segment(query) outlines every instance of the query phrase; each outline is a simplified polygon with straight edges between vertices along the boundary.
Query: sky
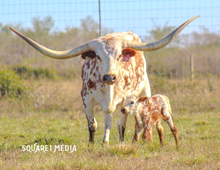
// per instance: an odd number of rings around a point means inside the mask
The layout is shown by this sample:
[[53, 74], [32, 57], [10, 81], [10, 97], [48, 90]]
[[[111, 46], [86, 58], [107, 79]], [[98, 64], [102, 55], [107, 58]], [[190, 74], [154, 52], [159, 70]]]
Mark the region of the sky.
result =
[[[101, 0], [101, 12], [102, 26], [112, 29], [114, 32], [131, 31], [140, 36], [146, 36], [150, 30], [154, 28], [155, 24], [161, 26], [166, 25], [173, 26], [177, 27], [187, 20], [195, 16], [199, 15], [201, 16], [183, 30], [183, 33], [189, 33], [193, 31], [201, 31], [201, 26], [204, 26], [213, 32], [220, 34], [220, 0], [134, 0]], [[98, 0], [0, 0], [0, 23], [5, 24], [21, 24], [25, 27], [31, 27], [31, 19], [34, 17], [39, 17], [42, 19], [47, 16], [51, 16], [55, 23], [55, 28], [59, 30], [63, 30], [67, 27], [79, 26], [81, 19], [83, 19], [90, 15], [96, 22], [99, 22]]]

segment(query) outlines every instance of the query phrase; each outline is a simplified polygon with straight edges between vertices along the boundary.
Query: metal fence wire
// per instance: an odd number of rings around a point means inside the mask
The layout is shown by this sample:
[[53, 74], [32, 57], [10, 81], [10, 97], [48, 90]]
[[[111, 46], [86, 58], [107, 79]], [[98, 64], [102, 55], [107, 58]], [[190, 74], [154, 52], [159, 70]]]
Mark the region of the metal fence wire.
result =
[[[142, 41], [148, 43], [156, 41], [162, 38], [184, 22], [189, 19], [200, 14], [200, 17], [188, 25], [173, 42], [166, 47], [157, 51], [144, 53], [147, 61], [147, 71], [150, 77], [150, 81], [153, 92], [162, 92], [169, 93], [167, 81], [171, 82], [177, 80], [182, 82], [180, 86], [184, 88], [186, 82], [192, 79], [205, 82], [209, 91], [219, 87], [219, 83], [214, 85], [213, 81], [219, 79], [220, 75], [220, 69], [219, 65], [220, 61], [220, 1], [216, 0], [144, 0], [132, 1], [134, 0], [65, 0], [61, 1], [57, 0], [22, 0], [18, 1], [14, 0], [2, 0], [0, 3], [0, 70], [12, 70], [26, 83], [30, 85], [35, 80], [45, 82], [66, 80], [75, 81], [75, 79], [80, 79], [81, 72], [81, 68], [83, 61], [81, 57], [65, 60], [54, 60], [46, 57], [36, 51], [8, 29], [9, 26], [49, 48], [57, 50], [64, 50], [76, 47], [82, 44], [100, 36], [100, 28], [102, 36], [112, 32], [122, 32], [131, 31], [138, 35]], [[175, 91], [178, 91], [177, 86], [174, 86]]]

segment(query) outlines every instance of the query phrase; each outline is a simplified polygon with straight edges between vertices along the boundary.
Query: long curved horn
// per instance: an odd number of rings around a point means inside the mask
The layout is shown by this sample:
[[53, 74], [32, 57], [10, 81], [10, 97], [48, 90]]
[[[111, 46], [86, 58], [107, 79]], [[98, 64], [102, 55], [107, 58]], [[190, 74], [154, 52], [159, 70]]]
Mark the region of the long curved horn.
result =
[[10, 29], [23, 39], [29, 44], [36, 49], [36, 50], [49, 57], [57, 59], [66, 59], [70, 58], [75, 57], [83, 53], [84, 52], [91, 50], [89, 46], [89, 43], [82, 45], [73, 49], [68, 50], [64, 51], [55, 51], [47, 48], [41, 45], [29, 38], [15, 30], [10, 27], [9, 27]]
[[193, 18], [189, 20], [184, 23], [171, 33], [167, 36], [161, 40], [157, 42], [153, 43], [141, 43], [127, 42], [127, 48], [130, 48], [141, 51], [152, 51], [157, 50], [165, 46], [171, 42], [187, 25], [194, 20], [199, 17], [199, 15], [195, 17], [193, 17]]

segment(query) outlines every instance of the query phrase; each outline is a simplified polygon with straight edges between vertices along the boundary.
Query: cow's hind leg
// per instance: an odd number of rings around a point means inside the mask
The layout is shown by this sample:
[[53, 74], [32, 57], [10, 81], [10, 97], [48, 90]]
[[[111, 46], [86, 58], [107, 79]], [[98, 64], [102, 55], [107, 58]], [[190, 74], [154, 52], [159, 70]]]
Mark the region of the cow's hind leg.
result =
[[109, 140], [110, 130], [112, 126], [112, 114], [104, 113], [105, 117], [104, 119], [105, 123], [105, 128], [103, 140], [103, 144], [109, 144]]
[[88, 103], [84, 103], [84, 108], [88, 123], [89, 137], [89, 142], [93, 142], [92, 143], [94, 142], [94, 138], [95, 132], [97, 128], [97, 122], [94, 116], [93, 110], [94, 104], [93, 106], [92, 102], [86, 102]]
[[122, 114], [121, 112], [119, 120], [117, 124], [117, 128], [119, 136], [119, 142], [123, 143], [124, 141], [124, 135], [126, 127], [127, 115], [128, 114]]

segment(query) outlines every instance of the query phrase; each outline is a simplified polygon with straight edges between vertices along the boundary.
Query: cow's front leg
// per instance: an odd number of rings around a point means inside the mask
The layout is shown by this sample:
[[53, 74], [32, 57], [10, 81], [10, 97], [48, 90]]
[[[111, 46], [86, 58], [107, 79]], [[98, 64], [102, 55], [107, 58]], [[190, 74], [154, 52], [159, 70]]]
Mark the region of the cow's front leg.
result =
[[103, 140], [103, 144], [109, 144], [109, 140], [110, 130], [112, 126], [112, 114], [104, 113], [105, 117], [104, 119], [105, 123], [105, 128]]
[[119, 142], [123, 143], [124, 141], [124, 135], [126, 127], [127, 115], [128, 114], [122, 114], [121, 112], [119, 120], [117, 124], [117, 128], [119, 136]]
[[93, 110], [93, 106], [91, 102], [86, 104], [85, 103], [84, 108], [88, 123], [89, 137], [89, 142], [94, 142], [94, 138], [95, 132], [97, 128], [97, 122], [94, 116]]

